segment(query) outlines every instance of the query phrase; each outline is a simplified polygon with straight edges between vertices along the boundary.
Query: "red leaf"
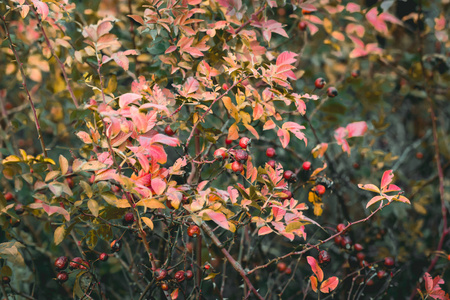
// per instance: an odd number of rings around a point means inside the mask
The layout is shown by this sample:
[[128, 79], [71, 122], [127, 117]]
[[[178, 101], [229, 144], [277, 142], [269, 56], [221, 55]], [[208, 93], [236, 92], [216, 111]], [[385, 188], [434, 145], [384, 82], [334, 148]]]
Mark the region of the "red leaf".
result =
[[315, 258], [311, 256], [308, 256], [307, 259], [308, 263], [311, 267], [312, 270], [317, 277], [320, 283], [323, 279], [323, 272], [319, 265], [318, 264]]
[[166, 187], [166, 182], [160, 178], [153, 178], [151, 182], [151, 186], [153, 190], [154, 190], [157, 195], [160, 195], [165, 191]]
[[381, 186], [380, 186], [383, 191], [384, 189], [388, 184], [392, 182], [393, 176], [394, 178], [393, 170], [389, 170], [385, 171], [382, 177], [381, 182]]
[[179, 294], [179, 288], [175, 289], [171, 294], [171, 299], [176, 300], [178, 298]]
[[38, 0], [32, 0], [33, 3], [36, 9], [37, 13], [41, 15], [42, 20], [44, 20], [47, 18], [49, 11], [49, 9], [46, 3], [43, 2]]
[[225, 229], [229, 230], [229, 226], [228, 221], [225, 215], [221, 213], [219, 213], [209, 209], [208, 209], [204, 211], [209, 217], [213, 221], [220, 226]]
[[354, 122], [347, 125], [346, 128], [348, 132], [348, 138], [361, 136], [365, 134], [368, 128], [367, 125], [367, 123], [363, 121], [359, 121], [361, 122]]
[[127, 106], [131, 103], [135, 103], [136, 101], [137, 100], [142, 98], [142, 96], [137, 94], [131, 93], [127, 93], [122, 95], [119, 97], [119, 106], [122, 108]]
[[295, 57], [299, 55], [293, 52], [286, 51], [284, 52], [283, 52], [277, 57], [276, 64], [278, 66], [289, 64], [289, 65], [294, 63], [298, 60]]
[[339, 279], [338, 278], [334, 276], [335, 277], [331, 277], [326, 280], [321, 284], [320, 291], [323, 293], [329, 293], [335, 289], [339, 283]]

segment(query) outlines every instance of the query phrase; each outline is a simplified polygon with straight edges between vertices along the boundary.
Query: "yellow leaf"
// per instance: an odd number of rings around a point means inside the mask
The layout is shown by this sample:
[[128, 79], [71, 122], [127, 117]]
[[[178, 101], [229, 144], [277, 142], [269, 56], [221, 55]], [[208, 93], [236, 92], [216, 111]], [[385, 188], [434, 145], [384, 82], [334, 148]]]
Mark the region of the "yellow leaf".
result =
[[164, 204], [153, 198], [147, 198], [140, 200], [137, 204], [136, 202], [136, 206], [143, 206], [147, 208], [153, 209], [157, 209], [159, 208], [163, 209], [166, 208]]
[[62, 175], [65, 175], [68, 171], [68, 161], [64, 156], [60, 155], [59, 158], [59, 162], [61, 170]]
[[152, 221], [152, 220], [147, 217], [142, 217], [141, 220], [152, 230], [154, 229], [154, 225]]
[[328, 18], [324, 18], [323, 23], [324, 28], [326, 32], [330, 34], [332, 31], [332, 23]]

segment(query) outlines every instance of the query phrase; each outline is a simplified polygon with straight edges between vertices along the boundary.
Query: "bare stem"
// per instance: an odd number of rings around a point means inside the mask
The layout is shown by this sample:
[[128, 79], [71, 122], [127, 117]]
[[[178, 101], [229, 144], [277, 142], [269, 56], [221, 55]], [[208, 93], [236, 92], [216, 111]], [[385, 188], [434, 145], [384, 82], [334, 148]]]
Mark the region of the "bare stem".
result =
[[17, 64], [22, 76], [22, 85], [25, 91], [32, 110], [37, 131], [44, 157], [48, 158], [44, 140], [42, 134], [40, 124], [38, 119], [36, 110], [29, 90], [26, 83], [26, 77], [22, 62], [21, 61], [17, 51], [12, 41], [8, 26], [5, 18], [2, 14], [0, 16], [3, 22], [6, 34], [10, 44], [10, 46], [15, 56]]
[[44, 37], [46, 43], [52, 54], [52, 55], [56, 60], [60, 68], [66, 83], [67, 87], [67, 89], [74, 103], [75, 107], [79, 108], [78, 107], [78, 102], [70, 85], [69, 78], [65, 69], [64, 65], [56, 54], [54, 49], [44, 29], [43, 24], [39, 16], [39, 15], [35, 9], [34, 6], [29, 3], [29, 0], [26, 0], [27, 3], [32, 10], [38, 22], [38, 26], [40, 29]]

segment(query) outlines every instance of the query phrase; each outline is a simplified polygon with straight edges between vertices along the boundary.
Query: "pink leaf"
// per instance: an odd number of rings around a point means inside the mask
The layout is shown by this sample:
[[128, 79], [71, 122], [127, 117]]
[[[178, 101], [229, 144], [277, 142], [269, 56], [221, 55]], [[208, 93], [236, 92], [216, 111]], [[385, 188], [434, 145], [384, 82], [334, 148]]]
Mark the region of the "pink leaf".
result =
[[153, 178], [151, 182], [151, 186], [153, 190], [154, 190], [157, 195], [160, 195], [165, 191], [166, 187], [166, 182], [160, 178]]
[[[179, 146], [180, 144], [180, 142], [178, 138], [170, 137], [166, 135], [160, 134], [156, 134], [150, 139], [150, 143], [152, 144], [155, 143], [159, 143], [174, 147]], [[144, 139], [144, 137], [140, 139]]]
[[362, 121], [358, 122], [354, 122], [347, 125], [346, 128], [348, 132], [348, 138], [361, 136], [365, 134], [367, 130], [368, 129], [367, 124], [365, 121]]
[[366, 209], [375, 203], [386, 198], [387, 197], [381, 196], [377, 196], [373, 197], [368, 203], [367, 202]]
[[395, 185], [396, 184], [391, 184], [385, 189], [383, 189], [384, 194], [385, 193], [397, 191], [401, 191], [401, 188]]
[[142, 96], [137, 94], [131, 93], [127, 93], [122, 95], [119, 97], [119, 105], [122, 109], [123, 108], [127, 106], [131, 103], [135, 103], [136, 101], [137, 100], [142, 98]]
[[283, 52], [278, 56], [276, 61], [276, 65], [279, 66], [287, 64], [292, 64], [296, 62], [297, 60], [295, 57], [299, 55], [293, 52], [286, 51], [284, 52]]
[[294, 122], [285, 122], [282, 127], [284, 129], [286, 129], [293, 133], [297, 138], [304, 141], [305, 143], [305, 147], [307, 144], [307, 140], [304, 133], [300, 131], [303, 129], [305, 129], [305, 127]]
[[63, 215], [64, 218], [68, 221], [70, 221], [70, 214], [63, 208], [59, 206], [51, 206], [44, 203], [33, 203], [29, 205], [30, 208], [35, 209], [39, 209], [41, 208], [50, 216], [55, 213]]
[[290, 139], [289, 131], [285, 130], [287, 129], [282, 129], [280, 128], [277, 133], [278, 136], [283, 148], [286, 148], [289, 143]]
[[33, 3], [36, 9], [37, 13], [41, 15], [42, 21], [46, 19], [49, 13], [49, 9], [46, 3], [43, 2], [38, 0], [32, 0]]
[[320, 291], [323, 293], [329, 293], [335, 289], [339, 283], [339, 279], [338, 278], [334, 276], [335, 277], [331, 277], [324, 281], [323, 282], [320, 287]]
[[359, 7], [361, 6], [355, 3], [348, 3], [346, 7], [346, 10], [350, 12], [350, 13], [359, 12], [360, 12], [361, 8]]
[[440, 278], [440, 276], [436, 276], [433, 280], [431, 276], [427, 271], [424, 276], [425, 284], [426, 291], [428, 295], [434, 299], [448, 299], [448, 297], [446, 297], [445, 292], [441, 289], [440, 285], [445, 283], [443, 279]]
[[269, 234], [273, 232], [273, 230], [268, 226], [265, 226], [261, 227], [258, 231], [258, 235], [260, 236]]
[[308, 256], [307, 259], [308, 263], [311, 267], [312, 270], [317, 277], [320, 283], [323, 279], [323, 272], [319, 265], [318, 264], [315, 258], [311, 256]]
[[383, 191], [384, 189], [388, 184], [392, 182], [393, 176], [394, 178], [393, 170], [389, 170], [385, 171], [382, 177], [381, 182], [381, 186], [380, 186]]
[[211, 219], [213, 221], [220, 226], [225, 229], [229, 230], [229, 226], [228, 221], [225, 215], [221, 213], [219, 213], [209, 209], [205, 210], [206, 213]]
[[198, 90], [199, 86], [199, 82], [195, 79], [193, 77], [189, 77], [186, 81], [183, 88], [186, 95], [188, 95], [194, 93]]

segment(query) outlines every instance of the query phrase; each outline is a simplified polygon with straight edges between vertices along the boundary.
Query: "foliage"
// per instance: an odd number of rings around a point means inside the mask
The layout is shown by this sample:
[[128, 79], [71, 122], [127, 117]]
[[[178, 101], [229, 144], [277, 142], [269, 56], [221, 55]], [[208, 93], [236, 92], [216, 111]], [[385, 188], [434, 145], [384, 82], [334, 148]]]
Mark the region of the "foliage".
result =
[[[14, 0], [0, 3], [3, 36], [0, 79], [2, 193], [0, 197], [2, 236], [0, 255], [3, 294], [37, 300], [52, 295], [52, 299], [203, 299], [255, 297], [259, 299], [374, 298], [399, 299], [416, 297], [446, 299], [448, 256], [447, 192], [445, 187], [449, 156], [446, 100], [450, 97], [448, 1], [364, 1], [233, 1], [225, 0], [67, 1]], [[54, 261], [62, 256], [69, 257], [71, 270], [63, 271]], [[332, 255], [328, 266], [315, 259], [324, 248]], [[276, 149], [276, 158], [264, 156], [268, 147]], [[366, 191], [378, 193], [372, 199]]]

